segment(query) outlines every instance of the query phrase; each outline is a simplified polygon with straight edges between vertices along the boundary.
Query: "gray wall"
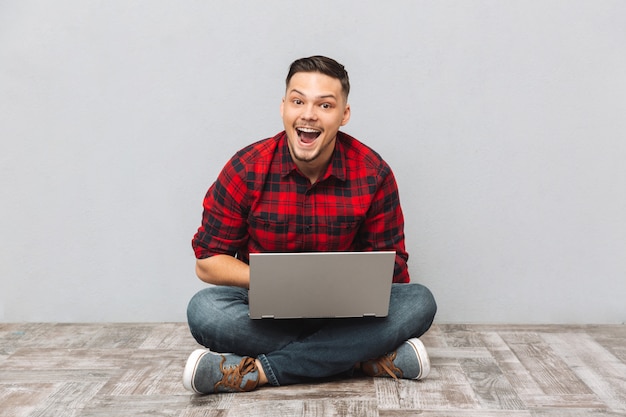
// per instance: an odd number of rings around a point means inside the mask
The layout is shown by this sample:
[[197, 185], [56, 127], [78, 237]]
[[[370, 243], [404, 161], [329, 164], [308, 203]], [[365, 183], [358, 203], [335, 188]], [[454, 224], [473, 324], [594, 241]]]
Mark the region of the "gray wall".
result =
[[401, 191], [413, 280], [430, 286], [439, 300], [439, 322], [620, 323], [626, 320], [626, 1], [329, 1], [304, 2], [288, 1], [14, 1], [0, 1], [0, 321], [183, 321], [188, 298], [203, 285], [195, 277], [190, 240], [200, 222], [202, 196], [228, 158], [241, 147], [282, 130], [279, 107], [287, 66], [293, 59], [318, 53], [335, 57], [346, 65], [352, 78], [352, 120], [344, 129], [380, 151], [395, 170]]

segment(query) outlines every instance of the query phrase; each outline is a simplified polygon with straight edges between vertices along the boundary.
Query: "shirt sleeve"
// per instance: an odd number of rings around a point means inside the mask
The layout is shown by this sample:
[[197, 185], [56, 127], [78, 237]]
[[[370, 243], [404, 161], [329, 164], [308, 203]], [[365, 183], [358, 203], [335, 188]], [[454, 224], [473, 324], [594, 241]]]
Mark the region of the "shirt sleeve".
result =
[[385, 163], [381, 171], [380, 180], [373, 201], [361, 230], [362, 240], [368, 250], [396, 250], [396, 256], [393, 283], [406, 283], [411, 282], [407, 266], [408, 256], [405, 246], [404, 223], [403, 213], [401, 208], [397, 184], [392, 171]]
[[247, 193], [244, 168], [237, 155], [226, 164], [215, 182], [209, 189], [203, 201], [203, 212], [201, 225], [192, 240], [192, 247], [197, 259], [205, 258], [219, 254], [227, 254], [234, 256], [247, 240], [247, 209], [245, 205], [245, 200]]

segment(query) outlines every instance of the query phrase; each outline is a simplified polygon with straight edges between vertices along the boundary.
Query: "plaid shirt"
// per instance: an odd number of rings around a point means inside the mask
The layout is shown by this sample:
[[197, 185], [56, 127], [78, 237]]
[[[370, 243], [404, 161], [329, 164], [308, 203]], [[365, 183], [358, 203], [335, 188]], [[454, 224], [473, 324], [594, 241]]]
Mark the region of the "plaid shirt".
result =
[[201, 259], [218, 254], [230, 254], [248, 263], [249, 253], [262, 252], [361, 251], [384, 250], [397, 250], [393, 282], [409, 282], [404, 234], [404, 221], [395, 178], [390, 168], [377, 153], [345, 133], [339, 132], [331, 162], [325, 174], [314, 184], [299, 172], [290, 155], [285, 131], [273, 137], [248, 146], [240, 151], [229, 161], [207, 193], [203, 205], [204, 209], [201, 226], [191, 242], [197, 259]]

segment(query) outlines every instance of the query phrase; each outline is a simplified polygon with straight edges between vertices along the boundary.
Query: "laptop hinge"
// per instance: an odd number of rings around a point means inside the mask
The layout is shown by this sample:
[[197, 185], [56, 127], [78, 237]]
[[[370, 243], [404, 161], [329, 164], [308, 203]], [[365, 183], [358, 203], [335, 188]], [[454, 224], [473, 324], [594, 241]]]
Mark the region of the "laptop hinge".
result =
[[276, 316], [272, 315], [262, 315], [261, 318], [264, 319], [272, 319]]
[[376, 317], [376, 314], [374, 313], [365, 313], [364, 312], [363, 317]]

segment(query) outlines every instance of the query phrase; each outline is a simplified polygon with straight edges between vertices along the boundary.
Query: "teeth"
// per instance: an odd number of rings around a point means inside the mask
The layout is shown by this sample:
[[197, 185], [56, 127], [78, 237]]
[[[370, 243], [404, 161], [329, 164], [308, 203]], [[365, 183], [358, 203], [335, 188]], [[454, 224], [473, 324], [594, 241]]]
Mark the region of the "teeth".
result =
[[319, 130], [308, 128], [298, 128], [298, 130], [299, 130], [306, 133], [318, 133], [319, 131]]

